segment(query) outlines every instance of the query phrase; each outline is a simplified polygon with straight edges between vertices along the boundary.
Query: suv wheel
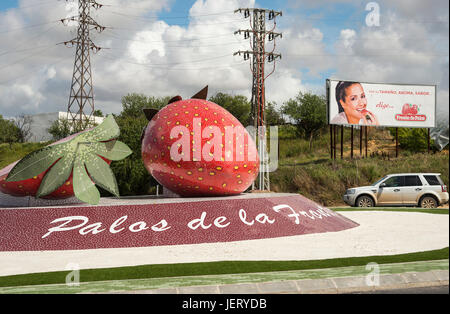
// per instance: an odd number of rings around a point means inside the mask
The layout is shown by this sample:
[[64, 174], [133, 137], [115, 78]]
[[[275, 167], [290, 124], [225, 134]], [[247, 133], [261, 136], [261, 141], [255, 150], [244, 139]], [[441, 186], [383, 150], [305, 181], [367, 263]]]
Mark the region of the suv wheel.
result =
[[437, 202], [435, 198], [431, 196], [424, 196], [420, 201], [419, 205], [423, 208], [435, 208], [438, 206]]
[[374, 202], [372, 198], [368, 196], [363, 195], [363, 196], [358, 197], [356, 202], [356, 206], [359, 207], [372, 207], [374, 206]]

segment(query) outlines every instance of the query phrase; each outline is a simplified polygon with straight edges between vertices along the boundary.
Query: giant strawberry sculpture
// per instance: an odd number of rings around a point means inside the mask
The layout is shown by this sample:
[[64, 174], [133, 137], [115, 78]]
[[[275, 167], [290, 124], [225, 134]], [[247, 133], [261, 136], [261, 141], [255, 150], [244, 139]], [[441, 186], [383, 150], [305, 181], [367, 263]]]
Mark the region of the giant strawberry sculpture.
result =
[[142, 143], [142, 159], [147, 170], [159, 183], [173, 192], [182, 196], [210, 196], [239, 194], [247, 189], [257, 177], [259, 170], [259, 160], [255, 144], [251, 137], [239, 121], [225, 109], [214, 103], [206, 100], [207, 88], [206, 87], [190, 99], [184, 100], [179, 96], [172, 98], [167, 106], [158, 111], [150, 109], [144, 109], [149, 122], [143, 134]]
[[51, 145], [45, 147], [29, 154], [22, 159], [0, 170], [0, 192], [16, 196], [34, 196], [39, 198], [62, 199], [75, 196], [82, 201], [92, 204], [98, 204], [101, 195], [95, 186], [96, 184], [115, 195], [120, 196], [114, 175], [109, 167], [111, 160], [120, 160], [128, 156], [131, 152], [127, 145], [116, 140], [120, 132], [119, 128], [111, 114], [98, 126], [90, 130], [71, 136]]

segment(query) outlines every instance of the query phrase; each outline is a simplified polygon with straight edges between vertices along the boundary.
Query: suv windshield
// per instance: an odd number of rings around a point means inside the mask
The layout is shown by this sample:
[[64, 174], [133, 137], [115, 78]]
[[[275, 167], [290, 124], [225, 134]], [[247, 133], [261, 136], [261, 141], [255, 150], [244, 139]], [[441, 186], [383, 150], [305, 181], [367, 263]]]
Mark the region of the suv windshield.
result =
[[404, 185], [404, 176], [394, 176], [387, 179], [382, 183], [384, 183], [386, 187], [399, 187]]
[[374, 186], [381, 182], [382, 181], [388, 177], [386, 176], [380, 179], [371, 185]]

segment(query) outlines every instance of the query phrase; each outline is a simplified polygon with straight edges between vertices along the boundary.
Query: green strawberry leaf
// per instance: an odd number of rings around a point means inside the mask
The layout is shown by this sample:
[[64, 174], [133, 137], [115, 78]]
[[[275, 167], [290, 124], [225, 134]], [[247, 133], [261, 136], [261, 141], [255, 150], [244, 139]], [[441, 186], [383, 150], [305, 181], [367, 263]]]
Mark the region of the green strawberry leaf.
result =
[[93, 181], [99, 186], [113, 194], [119, 198], [119, 192], [117, 183], [114, 175], [108, 164], [101, 158], [96, 155], [91, 154], [91, 158], [84, 163], [88, 172]]
[[47, 195], [51, 193], [60, 187], [69, 178], [73, 168], [74, 156], [73, 154], [69, 154], [60, 159], [55, 165], [53, 165], [51, 169], [47, 172], [42, 181], [37, 192], [36, 197], [42, 197]]
[[56, 162], [60, 158], [64, 155], [68, 145], [68, 143], [63, 143], [51, 146], [48, 146], [33, 152], [27, 155], [17, 163], [9, 173], [5, 181], [8, 182], [20, 181], [28, 179], [38, 175], [50, 168], [52, 164]]
[[103, 141], [108, 141], [118, 137], [120, 133], [120, 130], [115, 120], [114, 119], [113, 115], [108, 115], [103, 121], [100, 125], [89, 131], [79, 135], [81, 141], [91, 142], [98, 141], [98, 142]]
[[87, 173], [85, 167], [84, 163], [77, 159], [74, 164], [73, 173], [73, 185], [74, 193], [77, 198], [82, 201], [90, 204], [95, 205], [99, 203], [100, 195], [98, 190]]
[[112, 141], [104, 143], [102, 142], [92, 144], [92, 150], [97, 154], [110, 160], [116, 161], [124, 159], [132, 153], [131, 149], [124, 143], [119, 141]]

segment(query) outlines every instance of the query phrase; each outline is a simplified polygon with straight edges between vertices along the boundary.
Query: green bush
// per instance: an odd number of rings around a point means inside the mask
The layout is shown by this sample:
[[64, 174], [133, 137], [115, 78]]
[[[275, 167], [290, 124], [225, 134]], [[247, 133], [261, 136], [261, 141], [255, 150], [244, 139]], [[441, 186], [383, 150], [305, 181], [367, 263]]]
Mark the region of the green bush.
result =
[[115, 118], [120, 130], [120, 135], [118, 139], [129, 146], [133, 153], [124, 160], [113, 162], [111, 166], [118, 183], [120, 194], [125, 196], [140, 195], [145, 195], [154, 192], [154, 187], [157, 183], [151, 176], [146, 169], [142, 161], [141, 154], [141, 136], [144, 129], [147, 125], [148, 121], [145, 116], [142, 109], [147, 108], [160, 109], [166, 105], [170, 97], [148, 97], [144, 95], [131, 93], [122, 98], [123, 111]]
[[293, 139], [297, 138], [297, 130], [296, 126], [288, 124], [284, 125], [282, 125], [278, 126], [278, 138], [281, 139]]
[[281, 107], [281, 112], [289, 118], [297, 126], [297, 135], [309, 140], [309, 147], [312, 151], [312, 144], [313, 140], [321, 130], [327, 126], [326, 115], [326, 97], [315, 95], [311, 93], [304, 93], [300, 92], [294, 99], [290, 99]]
[[57, 141], [58, 140], [62, 139], [74, 133], [71, 132], [71, 126], [69, 120], [65, 119], [61, 119], [61, 120], [58, 119], [53, 122], [47, 130], [50, 135], [52, 135], [52, 138]]
[[382, 176], [380, 172], [379, 171], [379, 167], [378, 167], [375, 165], [370, 164], [368, 165], [363, 165], [365, 166], [361, 167], [361, 171], [368, 183], [369, 182], [374, 182]]
[[307, 141], [303, 140], [285, 140], [280, 147], [279, 152], [280, 155], [279, 158], [285, 158], [298, 157], [305, 154], [309, 153], [309, 144]]
[[[428, 143], [428, 130], [424, 128], [398, 128], [398, 141], [400, 148], [413, 152], [420, 152], [427, 151]], [[390, 132], [392, 136], [395, 136], [395, 128], [389, 128]], [[429, 146], [434, 147], [432, 139]]]
[[0, 116], [0, 143], [8, 143], [11, 147], [14, 142], [19, 142], [21, 139], [21, 132], [19, 128], [15, 125], [13, 120], [5, 119], [4, 120], [1, 114]]
[[142, 132], [148, 122], [143, 114], [141, 117], [137, 118], [134, 117], [120, 116], [116, 118], [116, 122], [117, 122], [121, 131], [120, 135], [118, 139], [119, 140], [127, 144], [133, 152], [132, 154], [125, 159], [120, 161], [116, 161], [111, 164], [111, 168], [115, 174], [121, 195], [140, 195], [148, 193], [150, 186], [151, 177], [145, 168], [141, 158], [141, 142], [140, 140]]

